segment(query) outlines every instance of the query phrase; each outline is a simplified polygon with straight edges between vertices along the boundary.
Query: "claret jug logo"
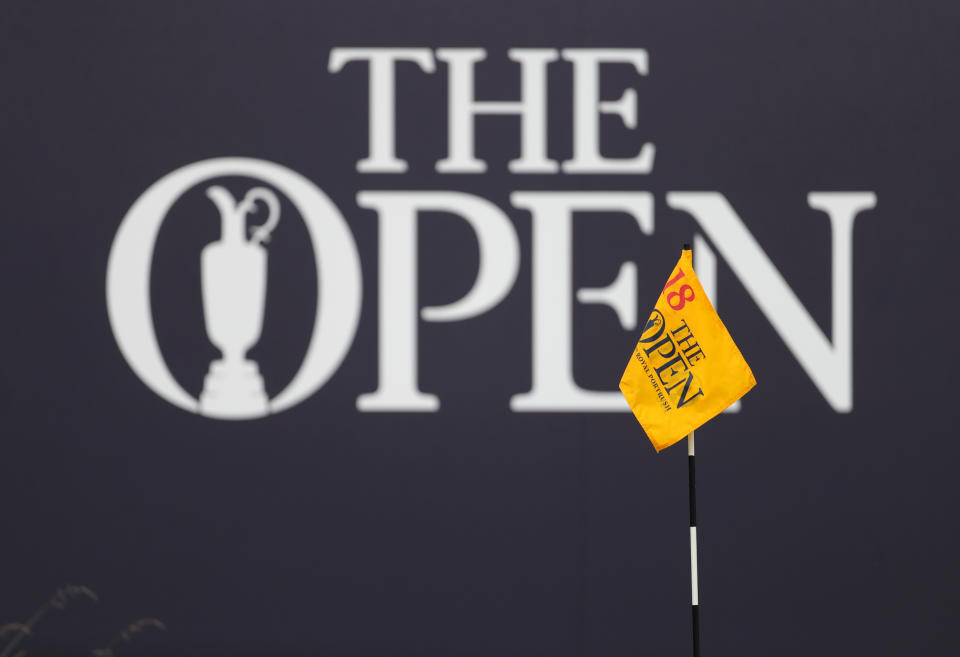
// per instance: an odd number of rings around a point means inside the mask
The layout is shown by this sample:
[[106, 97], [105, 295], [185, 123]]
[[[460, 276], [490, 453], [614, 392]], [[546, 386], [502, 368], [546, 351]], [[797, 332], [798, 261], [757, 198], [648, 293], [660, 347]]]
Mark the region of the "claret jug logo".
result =
[[[355, 241], [336, 207], [318, 187], [292, 170], [270, 162], [241, 158], [224, 158], [195, 163], [172, 172], [150, 187], [133, 205], [120, 225], [110, 253], [107, 271], [107, 303], [110, 322], [122, 353], [135, 373], [158, 395], [182, 408], [214, 418], [239, 419], [260, 417], [296, 405], [326, 382], [339, 365], [354, 337], [361, 306], [360, 266]], [[267, 288], [267, 241], [280, 222], [280, 203], [275, 193], [266, 186], [252, 186], [238, 201], [224, 186], [206, 185], [212, 216], [219, 212], [220, 239], [207, 245], [200, 255], [204, 322], [209, 339], [223, 355], [210, 364], [199, 400], [190, 395], [174, 378], [162, 357], [153, 323], [149, 286], [154, 247], [160, 227], [174, 202], [189, 189], [224, 176], [237, 176], [262, 181], [289, 198], [305, 222], [317, 265], [318, 305], [312, 333], [303, 363], [293, 379], [274, 399], [267, 399], [257, 363], [245, 356], [260, 338]], [[245, 230], [248, 217], [258, 216], [266, 209], [264, 222], [251, 226], [249, 238]], [[337, 310], [322, 313], [321, 305]]]
[[[205, 324], [210, 341], [221, 350], [224, 357], [211, 363], [200, 400], [200, 409], [204, 414], [226, 417], [241, 417], [266, 414], [268, 406], [262, 380], [256, 363], [245, 358], [245, 353], [259, 340], [262, 329], [266, 289], [266, 250], [261, 246], [279, 221], [279, 201], [271, 190], [261, 187], [252, 188], [238, 204], [228, 190], [220, 186], [209, 186], [205, 193], [216, 204], [221, 216], [221, 239], [206, 246], [202, 253], [202, 294]], [[255, 211], [258, 199], [269, 208], [269, 216], [264, 224], [254, 229], [249, 242], [244, 235], [246, 215]]]

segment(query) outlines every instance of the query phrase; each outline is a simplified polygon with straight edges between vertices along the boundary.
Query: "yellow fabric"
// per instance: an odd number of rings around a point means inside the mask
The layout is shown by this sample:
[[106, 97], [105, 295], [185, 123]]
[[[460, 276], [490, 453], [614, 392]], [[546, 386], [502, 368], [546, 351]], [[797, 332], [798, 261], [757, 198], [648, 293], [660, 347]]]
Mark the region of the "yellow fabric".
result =
[[644, 328], [620, 382], [620, 388], [637, 419], [658, 452], [679, 441], [741, 397], [756, 384], [753, 374], [707, 297], [693, 270], [691, 250], [684, 250]]

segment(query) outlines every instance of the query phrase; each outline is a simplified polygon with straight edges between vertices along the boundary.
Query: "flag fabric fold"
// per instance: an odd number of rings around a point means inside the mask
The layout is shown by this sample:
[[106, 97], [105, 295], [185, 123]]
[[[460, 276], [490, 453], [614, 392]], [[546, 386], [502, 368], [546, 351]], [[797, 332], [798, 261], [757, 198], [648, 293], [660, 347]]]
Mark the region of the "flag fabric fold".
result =
[[751, 370], [717, 314], [695, 274], [692, 264], [692, 251], [684, 249], [645, 325], [620, 382], [620, 389], [637, 419], [658, 452], [682, 439], [688, 434], [721, 412], [749, 391], [756, 383]]

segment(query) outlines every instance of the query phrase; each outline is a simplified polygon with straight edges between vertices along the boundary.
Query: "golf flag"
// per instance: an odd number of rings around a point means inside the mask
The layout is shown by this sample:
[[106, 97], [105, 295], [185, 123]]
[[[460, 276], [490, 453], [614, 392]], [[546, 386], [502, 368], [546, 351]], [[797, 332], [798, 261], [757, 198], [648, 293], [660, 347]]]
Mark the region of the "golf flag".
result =
[[692, 268], [692, 251], [685, 249], [671, 274], [645, 326], [620, 382], [620, 388], [634, 414], [658, 452], [679, 441], [741, 397], [756, 384], [753, 374], [707, 297]]

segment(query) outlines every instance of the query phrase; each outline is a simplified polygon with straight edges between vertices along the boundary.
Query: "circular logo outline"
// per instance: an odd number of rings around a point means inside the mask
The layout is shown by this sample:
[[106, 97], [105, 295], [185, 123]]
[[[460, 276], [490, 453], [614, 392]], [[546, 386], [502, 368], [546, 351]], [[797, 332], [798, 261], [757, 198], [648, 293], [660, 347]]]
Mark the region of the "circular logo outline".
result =
[[[312, 334], [302, 365], [288, 385], [269, 402], [267, 410], [256, 417], [282, 411], [304, 400], [325, 384], [339, 367], [354, 339], [362, 305], [361, 267], [357, 247], [348, 225], [337, 207], [321, 189], [299, 173], [276, 163], [252, 158], [224, 157], [195, 162], [168, 173], [148, 188], [133, 204], [121, 222], [111, 247], [106, 274], [106, 296], [109, 321], [121, 353], [135, 374], [154, 392], [167, 401], [183, 409], [210, 417], [221, 417], [202, 411], [198, 400], [189, 394], [174, 378], [162, 356], [153, 323], [150, 294], [150, 279], [157, 236], [171, 206], [189, 189], [209, 179], [230, 176], [253, 177], [280, 190], [296, 207], [308, 230], [316, 264], [318, 301]], [[335, 312], [321, 312], [324, 307], [335, 308]]]

